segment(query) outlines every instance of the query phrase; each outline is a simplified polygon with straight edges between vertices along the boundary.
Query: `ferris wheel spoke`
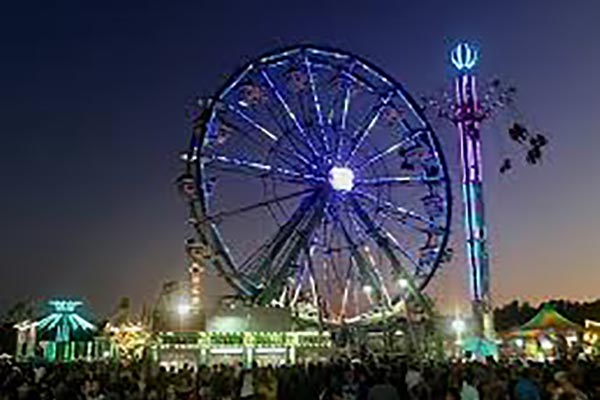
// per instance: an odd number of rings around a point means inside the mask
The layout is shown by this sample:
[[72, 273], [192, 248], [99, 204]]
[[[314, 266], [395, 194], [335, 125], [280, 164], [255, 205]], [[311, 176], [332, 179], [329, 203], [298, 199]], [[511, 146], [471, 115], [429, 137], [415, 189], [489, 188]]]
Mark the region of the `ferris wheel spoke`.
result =
[[352, 256], [348, 261], [349, 266], [347, 272], [346, 270], [346, 275], [344, 283], [342, 286], [342, 303], [340, 313], [340, 317], [341, 321], [346, 315], [346, 311], [348, 307], [348, 298], [350, 295], [350, 291], [352, 288], [352, 277], [353, 277], [352, 273], [354, 269], [351, 267], [352, 263]]
[[382, 112], [389, 102], [391, 98], [393, 93], [388, 93], [385, 97], [381, 98], [380, 102], [372, 108], [367, 117], [368, 122], [358, 128], [356, 132], [352, 135], [351, 142], [351, 147], [346, 159], [346, 162], [350, 162], [350, 161], [358, 150], [364, 141], [369, 135], [372, 129], [377, 122], [380, 117]]
[[[368, 246], [368, 241], [365, 240], [364, 243], [365, 252], [374, 274], [377, 279], [387, 306], [391, 308], [391, 299], [388, 292], [387, 288], [375, 261], [372, 255]], [[352, 225], [357, 237], [370, 237], [369, 232], [362, 227], [356, 216], [352, 213], [348, 213], [348, 218], [352, 221]], [[374, 239], [375, 243], [378, 242]]]
[[[224, 103], [228, 108], [238, 115], [249, 125], [265, 135], [273, 142], [280, 142], [281, 138], [273, 133], [234, 105], [228, 103]], [[313, 164], [293, 142], [284, 133], [282, 137], [288, 139], [293, 148], [294, 149], [285, 148], [285, 152], [293, 159], [299, 160], [302, 164], [308, 168]], [[264, 148], [264, 145], [253, 137], [248, 135], [245, 130], [235, 127], [235, 128], [241, 135], [249, 138], [259, 148]], [[280, 128], [279, 128], [283, 133], [284, 131]]]
[[373, 204], [376, 211], [388, 212], [395, 216], [403, 218], [398, 221], [417, 230], [422, 231], [422, 229], [404, 220], [408, 218], [421, 222], [431, 229], [432, 232], [443, 231], [442, 227], [435, 224], [431, 219], [416, 212], [396, 205], [388, 201], [380, 199], [373, 195], [359, 190], [354, 190], [353, 193], [357, 196], [367, 200]]
[[335, 215], [336, 218], [341, 220], [339, 226], [341, 230], [343, 236], [345, 240], [348, 245], [349, 251], [352, 258], [355, 262], [358, 270], [363, 280], [365, 280], [364, 284], [368, 284], [377, 288], [378, 292], [382, 293], [379, 283], [373, 273], [368, 266], [367, 262], [362, 254], [359, 249], [360, 246], [354, 242], [350, 233], [344, 225], [339, 215]]
[[[296, 170], [305, 170], [307, 171], [311, 169], [312, 164], [302, 156], [300, 152], [294, 152], [284, 147], [280, 149], [281, 151], [272, 152], [281, 163], [286, 165], [290, 168]], [[241, 128], [235, 124], [230, 122], [225, 122], [226, 125], [236, 132], [243, 138], [247, 139], [247, 141], [243, 143], [250, 146], [259, 153], [264, 152], [265, 147], [263, 143], [259, 142], [254, 136], [249, 135], [247, 131]]]
[[[417, 271], [420, 267], [419, 264], [409, 252], [401, 245], [393, 234], [382, 225], [381, 224], [380, 228], [382, 232], [389, 240], [393, 248], [399, 251], [413, 266]], [[389, 218], [388, 216], [384, 214], [385, 218]]]
[[[338, 258], [342, 253], [343, 243], [341, 242], [346, 240], [343, 236], [343, 230], [341, 226], [342, 220], [334, 216], [334, 211], [332, 207], [328, 206], [325, 211], [325, 214], [328, 218], [331, 224], [331, 228], [329, 230], [329, 242], [325, 241], [324, 250], [327, 253], [333, 264], [336, 264], [335, 261], [334, 254], [338, 254]], [[336, 277], [340, 283], [343, 282], [339, 274], [341, 272], [336, 265], [335, 267]], [[347, 275], [351, 269], [349, 266], [344, 273]]]
[[[331, 226], [328, 231], [323, 230], [323, 251], [329, 261], [329, 265], [333, 270], [334, 277], [338, 288], [342, 288], [343, 281], [340, 276], [339, 269], [335, 260], [334, 253], [334, 249], [336, 245], [335, 241], [336, 237], [337, 225], [340, 223], [332, 217], [328, 209], [326, 211], [326, 218], [323, 219], [324, 223], [330, 224]], [[339, 242], [338, 247], [339, 249]]]
[[[388, 238], [390, 242], [392, 247], [400, 252], [416, 269], [420, 268], [417, 262], [414, 258], [398, 241], [395, 237], [389, 230], [385, 228], [384, 224], [380, 224], [376, 226], [381, 232], [384, 236]], [[386, 212], [382, 213], [383, 217], [392, 222], [398, 222], [389, 216]], [[367, 234], [366, 228], [362, 224], [358, 224], [360, 229]], [[429, 231], [424, 232], [420, 231], [418, 233], [429, 233]]]
[[388, 238], [382, 234], [379, 228], [360, 204], [354, 197], [351, 197], [350, 202], [356, 214], [363, 224], [367, 232], [372, 236], [374, 240], [384, 252], [395, 272], [401, 277], [407, 279], [407, 282], [412, 292], [414, 292], [418, 289], [413, 285], [413, 281], [412, 279], [390, 246], [390, 243]]
[[340, 124], [343, 131], [347, 128], [347, 119], [350, 107], [351, 98], [352, 90], [350, 83], [346, 81], [344, 81], [344, 95], [342, 113]]
[[349, 218], [352, 223], [352, 226], [355, 232], [357, 237], [361, 240], [362, 244], [368, 242], [369, 237], [367, 232], [361, 229], [360, 224], [360, 223], [357, 219], [357, 218], [352, 211], [347, 211], [348, 218]]
[[295, 282], [297, 282], [297, 283], [294, 289], [294, 293], [291, 300], [290, 301], [290, 305], [293, 309], [297, 303], [301, 291], [302, 291], [304, 279], [305, 279], [306, 271], [306, 265], [304, 264], [298, 274], [298, 276]]
[[265, 207], [271, 204], [288, 200], [313, 192], [317, 190], [316, 188], [310, 188], [299, 191], [286, 195], [277, 197], [250, 205], [238, 208], [234, 210], [227, 211], [223, 211], [213, 215], [205, 217], [202, 222], [216, 221], [239, 214], [244, 213], [260, 208]]
[[342, 282], [336, 269], [337, 267], [330, 251], [329, 253], [325, 255], [324, 265], [326, 265], [326, 274], [328, 293], [331, 299], [333, 298], [334, 292], [334, 284], [338, 288], [342, 288]]
[[[359, 290], [359, 285], [357, 285], [355, 281], [353, 285], [354, 288], [353, 293], [353, 297], [355, 308], [355, 315], [358, 315], [360, 314]], [[369, 304], [372, 304], [372, 299], [369, 295], [368, 300], [369, 300]], [[355, 316], [354, 319], [355, 321], [357, 317]]]
[[268, 177], [272, 179], [277, 180], [294, 183], [320, 183], [324, 182], [324, 178], [296, 171], [278, 167], [274, 167], [270, 165], [258, 162], [236, 158], [228, 157], [221, 155], [212, 155], [210, 156], [205, 156], [205, 165], [209, 167], [219, 168], [241, 174], [255, 176], [258, 178]]
[[340, 122], [340, 129], [336, 130], [335, 157], [338, 162], [341, 158], [341, 152], [345, 144], [344, 141], [344, 136], [343, 132], [345, 132], [347, 123], [347, 119], [350, 105], [351, 95], [351, 89], [350, 84], [346, 82], [344, 90], [344, 96], [342, 106], [342, 110]]
[[226, 102], [226, 106], [237, 115], [266, 136], [271, 140], [275, 142], [279, 140], [279, 137], [263, 126], [256, 121], [237, 107], [231, 104]]
[[[346, 71], [339, 71], [338, 77], [341, 81], [343, 92], [343, 98], [339, 100], [341, 108], [341, 115], [338, 129], [334, 129], [336, 136], [334, 147], [335, 158], [339, 161], [341, 158], [341, 154], [344, 144], [344, 133], [347, 128], [347, 123], [352, 94], [352, 80], [348, 78], [357, 62], [353, 62], [350, 66], [348, 66]], [[333, 100], [332, 108], [330, 112], [329, 125], [333, 127], [333, 121], [332, 119], [335, 112], [337, 100]]]
[[386, 285], [386, 282], [382, 276], [380, 271], [378, 267], [374, 264], [373, 263], [373, 267], [374, 273], [379, 283], [380, 288], [383, 295], [383, 299], [385, 300], [385, 306], [389, 309], [393, 308], [392, 307], [393, 302]]
[[282, 95], [277, 88], [275, 84], [269, 75], [265, 70], [261, 70], [261, 74], [263, 78], [274, 95], [285, 111], [286, 114], [292, 122], [301, 136], [304, 142], [309, 148], [316, 159], [320, 156], [314, 145], [307, 134], [305, 130], [300, 123], [297, 117], [285, 100]]
[[313, 101], [322, 138], [326, 153], [329, 153], [330, 150], [327, 136], [325, 131], [324, 122], [321, 103], [317, 92], [315, 78], [312, 67], [307, 55], [305, 53], [304, 58], [304, 62], [306, 67], [312, 94]]
[[[282, 138], [281, 143], [290, 144], [284, 148], [288, 154], [295, 158], [299, 158], [306, 167], [310, 170], [314, 163], [314, 161], [310, 161], [310, 159], [314, 160], [314, 153], [305, 139], [298, 137], [293, 133], [294, 129], [289, 128], [283, 124], [278, 115], [270, 106], [266, 105], [269, 117], [282, 133]], [[309, 155], [305, 154], [306, 150], [310, 153]]]
[[273, 122], [278, 128], [282, 134], [282, 138], [286, 140], [281, 140], [282, 143], [288, 142], [291, 148], [284, 148], [288, 154], [301, 160], [303, 164], [309, 168], [313, 165], [313, 162], [309, 161], [310, 155], [308, 156], [304, 154], [304, 150], [300, 147], [308, 148], [310, 152], [311, 151], [305, 142], [301, 140], [295, 136], [290, 134], [291, 133], [290, 129], [286, 128], [282, 123], [274, 110], [270, 106], [266, 105], [264, 106], [268, 111], [270, 117]]
[[370, 165], [391, 154], [393, 154], [400, 149], [405, 145], [410, 142], [416, 136], [426, 131], [426, 129], [419, 129], [411, 131], [409, 135], [405, 136], [399, 141], [393, 144], [380, 152], [376, 153], [367, 160], [360, 164], [358, 167], [354, 168], [355, 171], [359, 171]]
[[403, 185], [415, 183], [424, 184], [431, 184], [439, 182], [443, 178], [439, 177], [428, 177], [421, 175], [416, 176], [405, 176], [385, 177], [366, 179], [355, 179], [355, 187], [366, 186], [371, 186], [373, 187], [391, 185]]
[[306, 246], [304, 250], [306, 260], [306, 264], [308, 269], [309, 278], [311, 286], [311, 291], [313, 298], [313, 304], [319, 311], [319, 317], [321, 317], [320, 309], [319, 304], [321, 300], [319, 295], [320, 291], [319, 289], [319, 285], [316, 279], [315, 269], [314, 268], [311, 249]]
[[398, 215], [394, 210], [387, 208], [380, 208], [377, 210], [380, 214], [391, 222], [393, 222], [409, 228], [416, 232], [423, 234], [430, 234], [437, 235], [444, 229], [440, 226], [435, 224], [430, 220], [426, 222], [420, 221], [424, 226], [420, 226], [414, 223], [408, 222], [404, 215]]

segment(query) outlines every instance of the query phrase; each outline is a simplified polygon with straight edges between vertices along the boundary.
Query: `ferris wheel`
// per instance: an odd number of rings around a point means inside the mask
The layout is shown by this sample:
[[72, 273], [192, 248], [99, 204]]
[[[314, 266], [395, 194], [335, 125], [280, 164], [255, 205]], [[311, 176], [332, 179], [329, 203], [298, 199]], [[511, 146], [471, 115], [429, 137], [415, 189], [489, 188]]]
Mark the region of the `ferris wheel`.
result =
[[346, 52], [310, 46], [300, 46], [269, 54], [245, 65], [207, 102], [196, 120], [189, 150], [184, 154], [187, 170], [178, 182], [191, 207], [191, 222], [195, 229], [194, 256], [209, 261], [242, 296], [259, 305], [289, 307], [303, 320], [332, 324], [367, 323], [396, 314], [410, 294], [422, 291], [434, 274], [444, 255], [449, 233], [451, 207], [450, 184], [444, 157], [434, 132], [416, 103], [402, 86], [365, 60]]

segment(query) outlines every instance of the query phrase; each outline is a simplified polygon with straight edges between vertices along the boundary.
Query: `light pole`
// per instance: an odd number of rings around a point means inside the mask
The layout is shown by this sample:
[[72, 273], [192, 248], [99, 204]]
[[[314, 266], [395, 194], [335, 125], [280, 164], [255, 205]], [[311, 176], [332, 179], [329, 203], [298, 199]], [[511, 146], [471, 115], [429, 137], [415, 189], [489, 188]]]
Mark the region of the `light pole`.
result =
[[464, 320], [458, 317], [452, 321], [451, 326], [456, 336], [455, 347], [456, 351], [456, 355], [460, 355], [461, 354], [462, 336], [466, 329], [466, 324]]
[[452, 328], [456, 335], [456, 340], [457, 344], [460, 344], [462, 340], [462, 336], [465, 331], [466, 327], [466, 325], [465, 321], [459, 318], [456, 318], [456, 319], [452, 321]]

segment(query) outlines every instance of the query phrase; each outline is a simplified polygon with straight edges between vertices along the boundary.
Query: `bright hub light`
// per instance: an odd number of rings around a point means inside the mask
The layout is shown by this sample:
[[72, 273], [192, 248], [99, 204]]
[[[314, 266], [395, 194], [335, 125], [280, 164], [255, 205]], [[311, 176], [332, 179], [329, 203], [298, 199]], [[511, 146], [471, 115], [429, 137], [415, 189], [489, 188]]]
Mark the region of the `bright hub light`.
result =
[[353, 189], [354, 183], [354, 174], [352, 170], [348, 168], [344, 167], [333, 167], [329, 173], [329, 182], [333, 189], [337, 191], [349, 191]]
[[452, 329], [458, 334], [463, 333], [465, 330], [466, 326], [465, 322], [461, 319], [458, 318], [453, 321], [452, 322]]
[[364, 293], [368, 295], [371, 294], [372, 290], [373, 290], [371, 286], [369, 285], [364, 285], [363, 288], [362, 287]]
[[180, 303], [177, 307], [177, 313], [182, 316], [187, 315], [190, 311], [190, 305], [186, 303]]
[[408, 280], [403, 278], [400, 278], [398, 281], [400, 288], [405, 289], [408, 287]]

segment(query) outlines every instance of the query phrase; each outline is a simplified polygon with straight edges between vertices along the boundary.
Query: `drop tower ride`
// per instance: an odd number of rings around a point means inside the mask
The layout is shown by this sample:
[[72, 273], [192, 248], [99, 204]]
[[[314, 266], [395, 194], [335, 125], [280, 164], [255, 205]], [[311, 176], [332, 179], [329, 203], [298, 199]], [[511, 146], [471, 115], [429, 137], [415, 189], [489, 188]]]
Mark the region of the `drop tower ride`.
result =
[[482, 179], [481, 134], [480, 125], [486, 117], [486, 113], [480, 109], [480, 105], [477, 93], [477, 80], [473, 70], [478, 61], [479, 55], [478, 50], [466, 43], [460, 43], [452, 50], [450, 59], [457, 72], [454, 82], [455, 103], [454, 112], [454, 122], [458, 129], [460, 140], [462, 175], [462, 185], [466, 238], [466, 255], [468, 259], [472, 309], [475, 322], [475, 335], [482, 337], [490, 338], [494, 336], [494, 332], [490, 293], [490, 284], [488, 238], [484, 214], [484, 204]]

